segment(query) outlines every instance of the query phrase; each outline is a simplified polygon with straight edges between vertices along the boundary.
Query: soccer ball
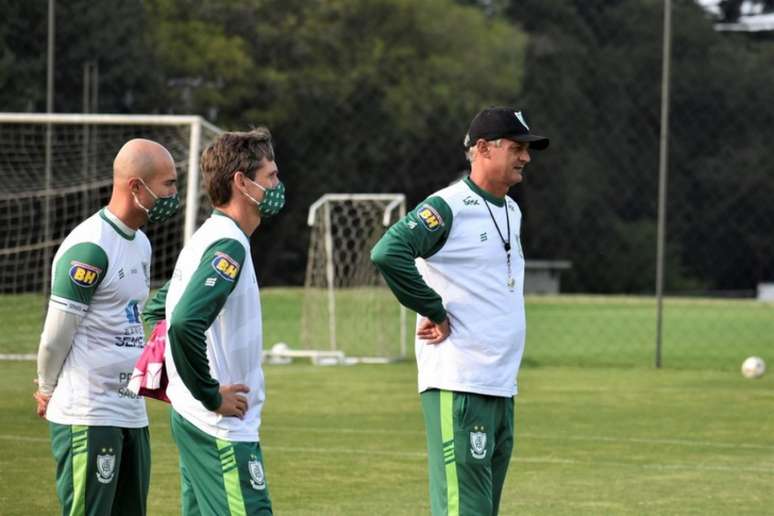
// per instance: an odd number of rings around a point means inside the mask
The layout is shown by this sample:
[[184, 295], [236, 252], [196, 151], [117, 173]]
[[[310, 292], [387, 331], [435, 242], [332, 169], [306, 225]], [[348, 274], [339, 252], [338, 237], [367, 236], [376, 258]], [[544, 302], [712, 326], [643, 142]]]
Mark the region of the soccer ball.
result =
[[275, 365], [286, 365], [292, 363], [292, 357], [288, 356], [287, 354], [290, 350], [289, 346], [283, 342], [278, 342], [272, 346], [269, 352], [263, 355], [264, 360], [270, 364]]
[[765, 363], [762, 358], [756, 356], [752, 356], [745, 359], [742, 365], [741, 370], [744, 377], [752, 379], [761, 377], [764, 373], [766, 368]]

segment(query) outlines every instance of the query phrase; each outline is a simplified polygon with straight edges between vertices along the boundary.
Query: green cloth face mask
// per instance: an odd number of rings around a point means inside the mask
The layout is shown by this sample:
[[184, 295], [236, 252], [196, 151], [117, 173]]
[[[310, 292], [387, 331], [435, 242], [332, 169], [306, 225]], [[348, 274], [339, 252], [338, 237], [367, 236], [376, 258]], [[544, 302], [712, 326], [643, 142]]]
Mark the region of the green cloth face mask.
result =
[[145, 207], [138, 201], [137, 197], [133, 193], [135, 203], [146, 212], [150, 223], [159, 223], [167, 220], [177, 212], [180, 204], [178, 194], [176, 193], [168, 197], [159, 197], [148, 187], [142, 179], [140, 179], [143, 185], [155, 199], [153, 206], [149, 209]]
[[285, 189], [284, 185], [281, 181], [274, 187], [268, 189], [253, 181], [248, 178], [246, 179], [265, 192], [263, 200], [259, 202], [244, 191], [245, 195], [253, 201], [257, 206], [262, 217], [266, 218], [277, 215], [282, 209], [285, 203]]

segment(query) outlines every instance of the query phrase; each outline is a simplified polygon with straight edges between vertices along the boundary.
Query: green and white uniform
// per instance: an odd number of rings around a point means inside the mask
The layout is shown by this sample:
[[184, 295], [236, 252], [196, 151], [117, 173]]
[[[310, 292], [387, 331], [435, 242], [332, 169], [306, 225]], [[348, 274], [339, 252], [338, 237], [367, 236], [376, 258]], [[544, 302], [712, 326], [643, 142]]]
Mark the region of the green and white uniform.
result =
[[144, 347], [144, 329], [139, 315], [149, 292], [150, 243], [142, 231], [132, 231], [104, 209], [76, 227], [63, 242], [53, 260], [52, 286], [49, 308], [83, 315], [74, 337], [72, 349], [65, 362], [47, 410], [46, 419], [59, 424], [140, 428], [148, 425], [145, 402], [126, 389], [132, 370]]
[[[526, 332], [523, 292], [524, 259], [520, 243], [521, 211], [511, 198], [496, 198], [466, 178], [435, 193], [390, 228], [372, 251], [372, 259], [401, 303], [437, 323], [450, 319], [451, 335], [437, 346], [416, 338], [415, 348], [418, 370], [418, 388], [422, 396], [428, 433], [433, 514], [496, 514], [504, 476], [512, 446], [512, 398], [517, 392], [516, 380], [523, 352]], [[510, 242], [510, 269], [503, 241]], [[501, 416], [510, 412], [510, 419]]]
[[[259, 289], [252, 263], [248, 238], [233, 220], [217, 211], [197, 230], [181, 252], [166, 294], [166, 317], [168, 324], [168, 344], [164, 355], [169, 381], [167, 392], [174, 410], [172, 421], [173, 433], [180, 452], [184, 513], [223, 514], [272, 513], [259, 446], [259, 426], [265, 394], [262, 366], [262, 327]], [[245, 384], [251, 391], [245, 394], [249, 408], [243, 418], [225, 417], [214, 412], [221, 404], [220, 385]], [[212, 475], [212, 464], [220, 465], [216, 480]]]
[[[147, 495], [150, 461], [147, 433], [148, 420], [144, 400], [127, 390], [129, 378], [144, 345], [144, 333], [140, 313], [149, 291], [151, 247], [147, 237], [140, 231], [131, 230], [105, 208], [80, 224], [66, 237], [54, 258], [49, 310], [58, 310], [75, 314], [81, 318], [74, 335], [71, 350], [64, 362], [46, 412], [46, 417], [51, 424], [52, 446], [57, 463], [57, 490], [66, 514], [104, 514], [118, 498], [143, 514]], [[137, 476], [131, 482], [133, 489], [118, 489], [119, 475], [129, 485], [128, 475]], [[96, 442], [92, 437], [98, 434], [101, 438]], [[127, 471], [132, 463], [136, 471]]]

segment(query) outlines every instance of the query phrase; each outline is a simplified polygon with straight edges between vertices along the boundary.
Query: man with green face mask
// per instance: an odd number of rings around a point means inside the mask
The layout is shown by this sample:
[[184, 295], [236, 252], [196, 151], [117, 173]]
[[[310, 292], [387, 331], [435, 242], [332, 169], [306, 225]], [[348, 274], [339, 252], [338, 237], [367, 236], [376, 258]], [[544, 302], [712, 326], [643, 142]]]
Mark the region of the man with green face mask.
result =
[[109, 204], [77, 226], [62, 242], [52, 264], [51, 296], [38, 351], [38, 369], [37, 414], [49, 421], [53, 452], [57, 465], [56, 490], [64, 514], [145, 514], [150, 472], [150, 453], [147, 416], [144, 400], [130, 393], [126, 388], [134, 365], [144, 346], [143, 327], [139, 316], [149, 292], [151, 249], [148, 239], [139, 228], [150, 221], [160, 221], [172, 215], [177, 208], [176, 168], [170, 153], [157, 142], [135, 138], [124, 145], [115, 157], [113, 190]]
[[251, 259], [249, 238], [264, 218], [278, 214], [284, 205], [284, 187], [279, 180], [269, 131], [264, 127], [248, 132], [224, 133], [203, 152], [201, 162], [202, 179], [214, 209], [212, 215], [194, 234], [180, 254], [171, 280], [148, 305], [143, 315], [147, 322], [165, 318], [168, 325], [165, 364], [169, 380], [166, 393], [172, 404], [172, 433], [179, 450], [182, 486], [182, 514], [186, 515], [273, 514], [260, 444], [259, 429], [265, 393], [261, 364], [262, 346], [262, 322], [258, 283]]

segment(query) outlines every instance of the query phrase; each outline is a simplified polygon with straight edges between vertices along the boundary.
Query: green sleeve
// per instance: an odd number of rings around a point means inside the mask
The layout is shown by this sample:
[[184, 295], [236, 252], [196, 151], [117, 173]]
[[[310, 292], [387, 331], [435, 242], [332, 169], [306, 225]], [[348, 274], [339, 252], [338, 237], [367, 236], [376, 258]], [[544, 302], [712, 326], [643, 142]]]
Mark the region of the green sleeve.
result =
[[220, 383], [211, 376], [207, 355], [205, 331], [210, 327], [220, 312], [237, 283], [246, 255], [244, 247], [235, 239], [221, 239], [209, 247], [203, 254], [199, 265], [189, 281], [168, 322], [168, 341], [176, 369], [182, 380], [192, 395], [208, 409], [214, 411], [221, 405], [222, 398], [219, 392]]
[[453, 217], [450, 207], [442, 198], [433, 196], [427, 199], [389, 229], [373, 248], [371, 254], [372, 260], [401, 304], [437, 323], [446, 319], [446, 312], [443, 306], [441, 297], [425, 283], [415, 265], [415, 257], [429, 258], [443, 247], [450, 231]]
[[83, 242], [72, 246], [64, 252], [57, 262], [53, 275], [52, 289], [51, 294], [54, 303], [68, 304], [61, 300], [71, 301], [88, 307], [95, 292], [107, 273], [108, 263], [107, 255], [103, 249], [96, 244], [89, 242]]
[[169, 281], [163, 285], [145, 305], [142, 314], [143, 321], [146, 325], [153, 326], [159, 321], [165, 319], [165, 308], [166, 298], [169, 286]]

